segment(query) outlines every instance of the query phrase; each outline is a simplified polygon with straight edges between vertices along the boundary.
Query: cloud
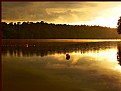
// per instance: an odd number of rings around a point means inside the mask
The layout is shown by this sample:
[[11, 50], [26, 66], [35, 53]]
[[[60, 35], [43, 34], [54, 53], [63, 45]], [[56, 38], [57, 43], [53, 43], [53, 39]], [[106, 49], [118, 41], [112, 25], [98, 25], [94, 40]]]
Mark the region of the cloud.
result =
[[32, 3], [30, 2], [2, 2], [2, 8], [11, 8], [22, 7], [32, 5]]
[[39, 21], [43, 20], [49, 22], [56, 22], [60, 23], [63, 22], [68, 23], [73, 22], [86, 21], [93, 20], [98, 16], [99, 16], [104, 9], [106, 9], [120, 5], [121, 3], [117, 4], [119, 3], [102, 2], [101, 3], [97, 2], [2, 2], [2, 20], [15, 21]]

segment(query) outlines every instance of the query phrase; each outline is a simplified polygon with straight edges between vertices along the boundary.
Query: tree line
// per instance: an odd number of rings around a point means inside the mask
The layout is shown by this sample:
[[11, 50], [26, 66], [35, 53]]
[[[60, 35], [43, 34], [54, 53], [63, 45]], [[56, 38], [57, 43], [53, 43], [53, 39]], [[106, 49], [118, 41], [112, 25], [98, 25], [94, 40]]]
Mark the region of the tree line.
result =
[[23, 23], [19, 22], [15, 23], [12, 22], [8, 24], [6, 22], [2, 22], [2, 39], [65, 39], [78, 38], [83, 39], [81, 38], [89, 39], [89, 38], [93, 39], [93, 38], [97, 39], [101, 38], [105, 39], [112, 38], [121, 38], [121, 36], [117, 33], [117, 29], [116, 28], [112, 28], [99, 26], [80, 25], [75, 25], [59, 24], [47, 23], [43, 21], [39, 22], [35, 22], [37, 23], [31, 22], [21, 22]]

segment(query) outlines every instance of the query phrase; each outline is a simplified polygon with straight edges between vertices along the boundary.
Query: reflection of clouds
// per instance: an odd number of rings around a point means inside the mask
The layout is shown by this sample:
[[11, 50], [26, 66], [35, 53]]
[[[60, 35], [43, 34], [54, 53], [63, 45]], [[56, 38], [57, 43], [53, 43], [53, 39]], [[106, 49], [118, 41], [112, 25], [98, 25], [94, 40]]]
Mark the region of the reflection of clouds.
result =
[[[117, 48], [113, 47], [109, 48], [102, 48], [102, 45], [101, 48], [98, 52], [86, 50], [86, 48], [84, 53], [81, 53], [81, 52], [80, 48], [78, 52], [74, 51], [76, 50], [71, 50], [74, 52], [68, 52], [71, 57], [71, 59], [66, 61], [65, 56], [66, 52], [58, 53], [57, 50], [51, 54], [49, 51], [46, 56], [36, 55], [35, 51], [31, 50], [27, 51], [27, 53], [31, 53], [29, 52], [35, 53], [35, 55], [23, 56], [14, 56], [7, 54], [7, 57], [6, 55], [2, 55], [2, 60], [3, 64], [2, 65], [4, 69], [3, 70], [4, 76], [10, 87], [15, 86], [19, 87], [22, 86], [24, 87], [25, 85], [26, 84], [27, 88], [33, 90], [30, 86], [34, 86], [34, 88], [42, 89], [42, 91], [46, 88], [54, 87], [50, 89], [58, 91], [59, 87], [60, 91], [73, 91], [77, 90], [81, 91], [88, 91], [92, 90], [99, 91], [112, 91], [112, 90], [116, 91], [120, 91], [121, 87], [121, 72], [121, 68], [115, 59], [116, 55], [114, 54], [117, 52]], [[69, 49], [73, 48], [77, 48], [76, 46]], [[83, 49], [88, 47], [87, 46], [83, 48]], [[23, 81], [25, 84], [22, 85]], [[13, 90], [17, 91], [17, 89]], [[50, 47], [48, 50], [51, 49]], [[40, 52], [39, 48], [38, 51]], [[17, 86], [16, 84], [18, 81]], [[93, 47], [95, 47], [94, 44]], [[90, 47], [87, 48], [90, 49]], [[9, 52], [4, 52], [7, 53]], [[65, 88], [63, 89], [60, 88]]]
[[92, 64], [98, 67], [110, 69], [114, 69], [116, 65], [117, 66], [118, 65], [117, 62], [117, 58], [116, 54], [117, 50], [115, 49], [109, 49], [107, 50], [103, 50], [98, 53], [88, 53], [85, 55], [92, 57], [94, 62], [95, 60], [96, 62], [96, 64]]
[[66, 61], [65, 56], [64, 54], [53, 54], [55, 55], [50, 55], [46, 56], [46, 60], [44, 60], [48, 62], [44, 65], [47, 67], [52, 68], [56, 68], [54, 67], [59, 68], [64, 68], [68, 66], [69, 62], [70, 61]]
[[80, 58], [81, 57], [74, 55], [76, 56], [71, 56], [71, 60], [72, 58], [71, 63], [72, 64], [76, 64], [77, 62]]
[[[75, 62], [80, 59], [84, 57], [86, 57], [84, 58], [90, 60], [91, 59], [95, 61], [98, 61], [106, 63], [107, 61], [113, 63], [114, 62], [115, 63], [117, 58], [116, 55], [117, 50], [112, 48], [112, 49], [105, 50], [101, 50], [97, 53], [98, 52], [89, 52], [84, 54], [78, 53], [73, 52], [71, 55], [73, 55], [72, 58], [74, 62]], [[103, 62], [103, 60], [104, 60], [104, 61]]]
[[[61, 68], [66, 67], [70, 67], [75, 68], [73, 67], [88, 69], [95, 69], [96, 71], [96, 68], [100, 69], [104, 68], [105, 69], [113, 69], [117, 66], [119, 65], [117, 61], [117, 48], [116, 43], [112, 42], [108, 42], [86, 43], [88, 42], [82, 43], [59, 43], [53, 44], [55, 43], [50, 43], [48, 44], [39, 42], [39, 43], [34, 42], [36, 46], [30, 46], [27, 48], [24, 46], [19, 46], [19, 45], [14, 47], [4, 46], [2, 52], [3, 55], [7, 57], [6, 58], [14, 57], [19, 58], [28, 58], [30, 59], [26, 61], [35, 61], [41, 63], [39, 64], [44, 66], [51, 67], [59, 67]], [[66, 60], [66, 54], [67, 52], [70, 56], [70, 59], [68, 60]]]
[[117, 60], [116, 58], [116, 54], [117, 50], [115, 49], [110, 49], [108, 50], [104, 50], [100, 51], [97, 53], [90, 53], [92, 52], [88, 53], [82, 54], [78, 52], [79, 53], [71, 52], [73, 53], [69, 53], [71, 57], [71, 59], [69, 61], [65, 60], [65, 55], [63, 54], [60, 55], [56, 54], [49, 56], [48, 56], [50, 60], [50, 58], [54, 61], [49, 62], [48, 65], [48, 66], [52, 67], [51, 66], [55, 67], [53, 66], [58, 67], [68, 67], [68, 66], [73, 68], [74, 67], [88, 69], [92, 68], [90, 69], [101, 69], [101, 68], [105, 69], [109, 69], [114, 70], [116, 66], [117, 68], [118, 64], [116, 60]]
[[94, 56], [95, 56], [97, 60], [103, 60], [105, 57], [105, 59], [109, 59], [111, 61], [115, 61], [116, 60], [116, 56], [117, 50], [112, 48], [112, 49], [103, 50], [98, 53], [88, 53], [86, 54], [93, 57]]
[[65, 54], [55, 54], [53, 55], [48, 56], [55, 59], [57, 59], [59, 61], [65, 61]]

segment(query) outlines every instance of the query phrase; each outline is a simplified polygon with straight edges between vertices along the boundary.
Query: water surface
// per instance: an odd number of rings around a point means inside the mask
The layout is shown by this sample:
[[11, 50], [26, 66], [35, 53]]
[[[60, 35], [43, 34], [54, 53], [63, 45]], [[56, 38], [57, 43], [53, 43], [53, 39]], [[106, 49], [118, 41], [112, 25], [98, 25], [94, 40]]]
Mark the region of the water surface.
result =
[[[121, 68], [120, 64], [121, 64], [120, 58], [121, 54], [121, 44], [119, 40], [76, 40], [48, 40], [31, 40], [27, 39], [29, 40], [3, 40], [2, 49], [2, 56], [3, 78], [3, 91], [120, 91], [121, 89]], [[70, 55], [70, 58], [67, 59], [66, 53]]]

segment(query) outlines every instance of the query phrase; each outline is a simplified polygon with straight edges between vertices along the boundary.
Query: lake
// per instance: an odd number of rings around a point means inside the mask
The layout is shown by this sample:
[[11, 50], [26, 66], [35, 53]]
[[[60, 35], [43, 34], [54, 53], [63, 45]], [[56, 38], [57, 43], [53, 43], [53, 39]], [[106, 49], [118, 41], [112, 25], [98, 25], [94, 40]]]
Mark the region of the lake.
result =
[[121, 40], [100, 40], [94, 39], [96, 40], [86, 39], [41, 39], [43, 40], [37, 39], [3, 39], [2, 42], [2, 61], [3, 91], [121, 91]]

